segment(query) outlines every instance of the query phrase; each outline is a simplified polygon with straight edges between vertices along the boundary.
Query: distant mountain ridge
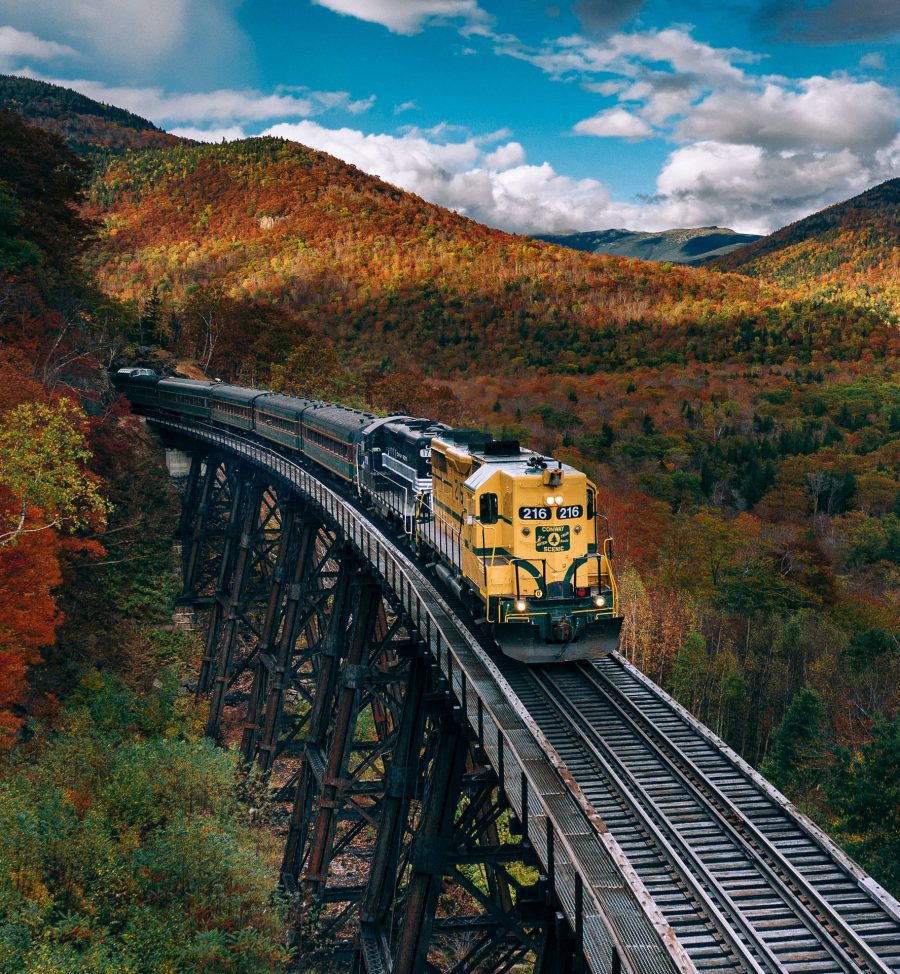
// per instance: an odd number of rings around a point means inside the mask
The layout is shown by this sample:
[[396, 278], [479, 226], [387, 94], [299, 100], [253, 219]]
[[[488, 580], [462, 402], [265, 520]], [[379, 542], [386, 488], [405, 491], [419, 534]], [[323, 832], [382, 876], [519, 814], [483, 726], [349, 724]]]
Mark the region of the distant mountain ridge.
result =
[[162, 130], [150, 121], [124, 109], [104, 104], [65, 87], [18, 76], [0, 75], [0, 106], [16, 111], [28, 119], [33, 125], [59, 135], [78, 154], [95, 161], [101, 157], [152, 148], [167, 148], [187, 141]]
[[654, 261], [693, 265], [698, 265], [760, 239], [759, 235], [738, 233], [730, 229], [717, 227], [702, 227], [649, 232], [614, 229], [562, 234], [534, 234], [536, 239], [582, 251]]

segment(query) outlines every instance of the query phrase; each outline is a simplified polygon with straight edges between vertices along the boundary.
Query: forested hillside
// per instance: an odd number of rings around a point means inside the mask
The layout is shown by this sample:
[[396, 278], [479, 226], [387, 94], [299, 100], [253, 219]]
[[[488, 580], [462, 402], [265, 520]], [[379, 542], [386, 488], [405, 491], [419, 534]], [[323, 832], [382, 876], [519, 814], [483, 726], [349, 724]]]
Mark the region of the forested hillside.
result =
[[180, 688], [200, 649], [191, 636], [171, 630], [171, 607], [175, 593], [170, 538], [178, 506], [156, 446], [125, 406], [111, 401], [100, 356], [108, 351], [107, 324], [129, 313], [100, 293], [78, 265], [91, 229], [79, 213], [87, 167], [54, 135], [29, 126], [17, 115], [0, 110], [0, 863], [0, 973], [143, 971], [149, 974], [214, 970], [259, 974], [283, 967], [282, 914], [271, 894], [275, 881], [266, 832], [249, 828], [237, 791], [235, 759], [202, 739], [200, 717]]
[[[104, 289], [120, 298], [142, 300], [156, 286], [161, 296], [178, 304], [219, 296], [282, 307], [298, 322], [334, 341], [356, 362], [420, 363], [436, 374], [459, 370], [478, 374], [489, 356], [492, 368], [511, 372], [542, 367], [559, 374], [676, 363], [724, 361], [767, 363], [793, 356], [806, 363], [819, 357], [857, 359], [866, 351], [883, 358], [894, 331], [878, 315], [848, 303], [799, 300], [793, 293], [735, 275], [580, 253], [492, 230], [398, 190], [327, 155], [276, 139], [253, 139], [226, 145], [185, 147], [112, 161], [95, 183], [90, 213], [104, 224], [90, 261]], [[274, 359], [290, 353], [290, 336], [262, 335], [250, 326], [219, 336], [211, 367], [231, 374], [262, 375]]]
[[161, 130], [151, 122], [123, 109], [100, 103], [65, 87], [21, 77], [0, 75], [0, 106], [18, 112], [36, 126], [60, 136], [73, 151], [94, 161], [104, 159], [109, 155], [150, 148], [166, 148], [185, 141]]
[[851, 199], [814, 214], [716, 260], [713, 265], [725, 271], [735, 271], [794, 290], [798, 293], [823, 299], [849, 301], [874, 310], [885, 318], [896, 322], [900, 316], [900, 179], [892, 179]]

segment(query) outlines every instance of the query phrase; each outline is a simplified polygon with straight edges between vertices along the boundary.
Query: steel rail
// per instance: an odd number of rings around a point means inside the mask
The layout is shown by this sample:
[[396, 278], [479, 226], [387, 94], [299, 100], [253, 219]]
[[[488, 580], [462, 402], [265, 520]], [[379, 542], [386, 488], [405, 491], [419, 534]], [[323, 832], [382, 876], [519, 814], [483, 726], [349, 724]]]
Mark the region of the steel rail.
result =
[[[621, 656], [615, 654], [604, 661], [613, 664], [637, 688], [645, 692], [672, 717], [676, 719], [695, 739], [703, 742], [716, 757], [750, 788], [789, 818], [803, 836], [815, 846], [844, 873], [852, 884], [900, 928], [900, 903], [848, 856], [831, 838], [717, 735], [643, 673]], [[900, 957], [900, 936], [898, 936], [897, 950]]]
[[[579, 739], [611, 786], [616, 789], [621, 800], [628, 808], [642, 830], [664, 853], [678, 875], [713, 921], [716, 928], [748, 970], [758, 973], [765, 970], [786, 974], [787, 970], [765, 942], [760, 942], [755, 930], [732, 898], [706, 866], [702, 859], [676, 831], [670, 837], [658, 823], [667, 821], [666, 814], [583, 716], [577, 703], [551, 680], [546, 672], [535, 671], [533, 677], [562, 720], [570, 727], [573, 735]], [[740, 935], [744, 936], [767, 964], [763, 968]], [[731, 920], [727, 919], [715, 900], [730, 911]]]
[[[705, 782], [695, 785], [669, 754], [660, 751], [638, 725], [634, 716], [624, 711], [592, 677], [593, 666], [576, 669], [593, 686], [599, 690], [604, 703], [612, 708], [621, 724], [643, 744], [676, 785], [706, 813], [708, 823], [718, 829], [722, 838], [738, 851], [768, 885], [772, 892], [808, 931], [822, 950], [845, 974], [854, 974], [861, 969], [848, 955], [847, 951], [835, 942], [833, 934], [821, 920], [815, 916], [759, 851], [745, 841], [730, 815], [740, 822], [741, 812], [733, 806], [726, 815], [711, 802]], [[671, 815], [659, 807], [648, 794], [624, 759], [614, 756], [621, 778], [648, 803], [673, 834], [679, 834], [678, 826], [671, 823]], [[752, 923], [744, 919], [743, 911], [729, 896], [726, 902], [745, 932], [779, 969], [785, 969]], [[692, 855], [703, 881], [712, 881], [711, 872], [699, 855]], [[596, 741], [611, 752], [602, 735], [587, 724]], [[891, 974], [890, 970], [876, 957], [878, 974]], [[553, 689], [569, 701], [564, 690]]]
[[527, 831], [527, 838], [544, 869], [591, 970], [609, 974], [619, 962], [626, 974], [641, 974], [648, 970], [697, 974], [697, 969], [613, 836], [591, 806], [574, 777], [483, 648], [429, 580], [397, 544], [390, 539], [353, 504], [298, 463], [254, 441], [209, 425], [148, 415], [150, 423], [185, 437], [224, 449], [300, 491], [378, 573], [432, 655], [497, 774], [510, 805]]
[[[817, 938], [841, 966], [848, 952], [855, 952], [876, 974], [895, 974], [892, 970], [844, 920], [837, 911], [745, 814], [688, 755], [674, 745], [640, 710], [617, 685], [607, 678], [591, 663], [578, 667], [589, 681], [606, 697], [606, 701], [684, 786], [692, 791], [720, 827], [746, 848], [749, 856], [779, 888], [779, 893], [787, 904], [792, 904], [804, 915], [798, 916], [812, 933], [814, 925], [822, 935]], [[749, 841], [741, 843], [741, 833], [745, 834]], [[842, 945], [837, 938], [837, 933], [847, 942]], [[700, 786], [690, 784], [693, 777]]]

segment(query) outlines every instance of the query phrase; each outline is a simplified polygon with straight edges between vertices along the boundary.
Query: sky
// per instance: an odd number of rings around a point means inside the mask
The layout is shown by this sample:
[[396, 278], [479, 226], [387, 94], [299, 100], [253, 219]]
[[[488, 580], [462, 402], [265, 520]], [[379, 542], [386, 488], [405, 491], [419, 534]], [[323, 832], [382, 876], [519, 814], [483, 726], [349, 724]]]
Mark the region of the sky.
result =
[[716, 226], [763, 234], [900, 174], [899, 0], [369, 0], [0, 0], [0, 70], [59, 83], [146, 117], [170, 132], [209, 142], [270, 133], [331, 153], [398, 186], [494, 227], [525, 233]]

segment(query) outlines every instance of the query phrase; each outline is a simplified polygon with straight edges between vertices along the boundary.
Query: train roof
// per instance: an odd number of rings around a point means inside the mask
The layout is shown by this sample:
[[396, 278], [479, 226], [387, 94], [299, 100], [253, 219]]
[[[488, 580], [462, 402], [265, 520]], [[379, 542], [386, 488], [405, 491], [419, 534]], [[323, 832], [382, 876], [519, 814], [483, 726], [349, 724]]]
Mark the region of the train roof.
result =
[[465, 481], [465, 486], [476, 491], [486, 480], [500, 469], [507, 475], [515, 477], [537, 477], [542, 479], [544, 471], [560, 469], [567, 475], [587, 476], [583, 472], [569, 465], [526, 449], [521, 451], [515, 456], [500, 456], [473, 451], [473, 455], [483, 462]]
[[388, 428], [396, 431], [411, 434], [415, 436], [435, 436], [442, 435], [451, 428], [445, 424], [429, 419], [413, 417], [391, 417], [389, 422], [385, 424]]
[[223, 383], [215, 383], [212, 388], [212, 397], [213, 401], [236, 402], [244, 405], [248, 405], [261, 396], [269, 394], [261, 390], [244, 388], [240, 386]]
[[328, 432], [336, 432], [352, 435], [360, 433], [376, 418], [373, 414], [328, 403], [313, 403], [303, 412], [303, 423], [312, 427], [321, 429]]
[[160, 380], [159, 387], [164, 390], [180, 391], [207, 392], [218, 384], [213, 382], [205, 382], [181, 378], [171, 377]]
[[112, 376], [113, 385], [117, 388], [137, 385], [150, 386], [156, 386], [160, 381], [160, 377], [155, 371], [149, 370], [135, 370], [124, 373], [121, 370]]
[[281, 393], [267, 393], [264, 401], [257, 404], [258, 408], [264, 408], [280, 415], [285, 415], [297, 416], [310, 406], [319, 405], [319, 401], [286, 395]]
[[364, 431], [367, 436], [379, 429], [384, 429], [391, 433], [412, 439], [433, 438], [451, 428], [431, 419], [401, 415], [391, 415], [391, 416], [375, 418]]
[[447, 427], [445, 431], [441, 433], [439, 438], [443, 441], [451, 445], [467, 448], [471, 452], [477, 447], [492, 441], [492, 436], [488, 433], [478, 430], [472, 429], [460, 429]]

